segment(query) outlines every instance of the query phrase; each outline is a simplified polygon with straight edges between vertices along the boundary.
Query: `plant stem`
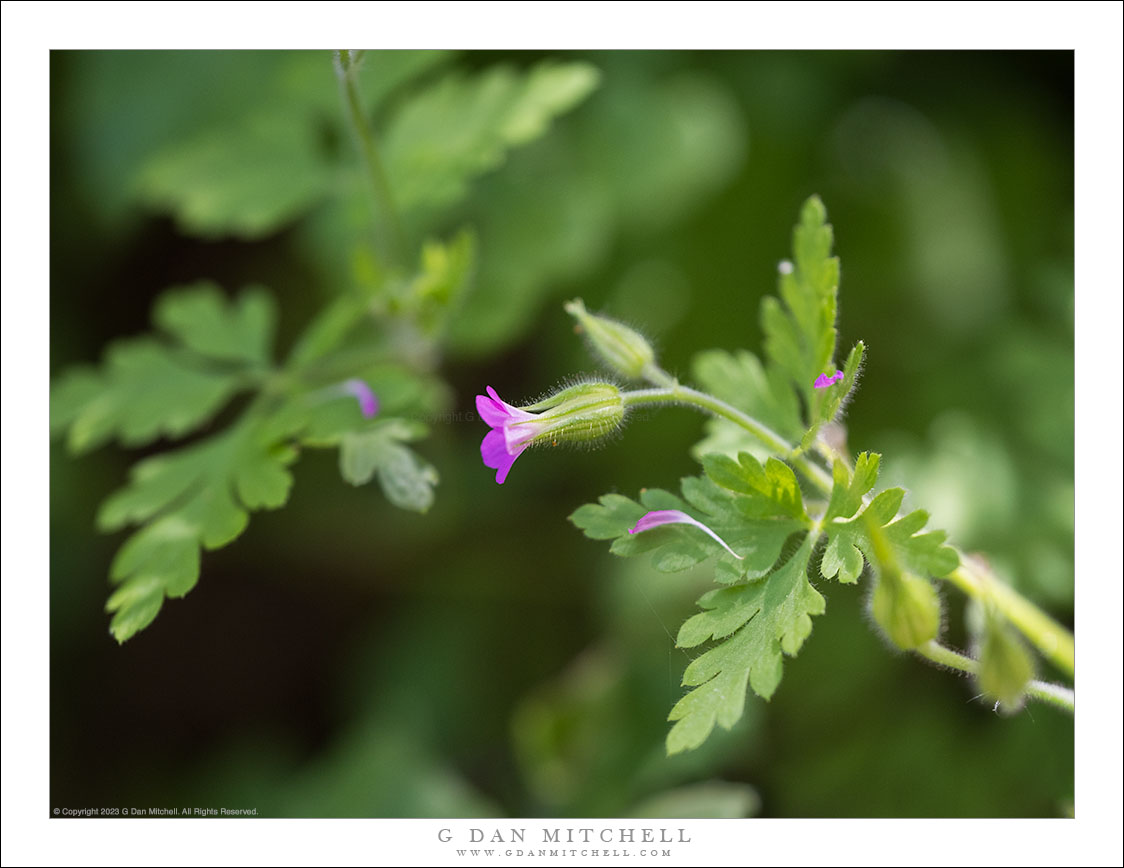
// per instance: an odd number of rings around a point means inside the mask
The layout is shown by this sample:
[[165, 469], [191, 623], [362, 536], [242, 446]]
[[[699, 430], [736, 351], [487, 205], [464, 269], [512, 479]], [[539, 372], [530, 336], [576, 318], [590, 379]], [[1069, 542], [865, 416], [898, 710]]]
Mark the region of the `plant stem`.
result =
[[803, 455], [793, 456], [793, 446], [766, 426], [734, 407], [711, 395], [674, 382], [671, 386], [621, 393], [625, 406], [648, 404], [687, 404], [732, 422], [742, 427], [773, 452], [789, 457], [796, 468], [824, 494], [830, 494], [833, 482], [831, 476]]
[[395, 260], [405, 251], [405, 237], [391, 188], [384, 170], [373, 133], [363, 114], [356, 78], [357, 65], [349, 50], [338, 50], [335, 55], [335, 67], [348, 111], [349, 121], [358, 143], [372, 191], [376, 213], [380, 213], [390, 228], [390, 257]]
[[1075, 673], [1075, 650], [1073, 634], [974, 560], [959, 552], [960, 566], [944, 578], [975, 600], [992, 604], [1003, 616], [1032, 642], [1039, 652], [1072, 678]]
[[[917, 654], [935, 663], [972, 675], [978, 673], [978, 662], [972, 658], [944, 646], [935, 641], [930, 641], [914, 650]], [[1075, 706], [1074, 692], [1070, 689], [1054, 683], [1033, 680], [1027, 683], [1025, 691], [1028, 697], [1053, 705], [1074, 714]]]
[[[955, 585], [971, 598], [992, 604], [1009, 622], [1023, 633], [1043, 655], [1071, 677], [1075, 672], [1073, 635], [1011, 587], [978, 566], [962, 552], [958, 552], [960, 564], [953, 572], [943, 578]], [[625, 406], [674, 403], [690, 405], [739, 425], [772, 451], [784, 457], [825, 495], [830, 494], [833, 484], [831, 476], [806, 456], [795, 454], [789, 443], [762, 423], [715, 397], [680, 384], [665, 374], [672, 383], [668, 386], [621, 393]], [[976, 661], [931, 642], [917, 652], [939, 663], [972, 673], [976, 672]], [[1073, 711], [1073, 691], [1058, 685], [1034, 681], [1027, 688], [1028, 695]], [[830, 454], [852, 465], [832, 450]], [[944, 655], [945, 659], [938, 659], [934, 655]]]

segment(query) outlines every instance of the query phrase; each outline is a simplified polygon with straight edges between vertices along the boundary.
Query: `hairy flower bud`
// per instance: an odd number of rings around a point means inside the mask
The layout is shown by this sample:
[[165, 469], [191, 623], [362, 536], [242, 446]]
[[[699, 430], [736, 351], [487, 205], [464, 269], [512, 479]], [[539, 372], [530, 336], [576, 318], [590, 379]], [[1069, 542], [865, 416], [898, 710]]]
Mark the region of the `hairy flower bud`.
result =
[[655, 354], [649, 342], [639, 333], [625, 325], [609, 318], [589, 313], [581, 299], [575, 299], [565, 304], [565, 310], [577, 320], [594, 353], [616, 372], [630, 379], [642, 378], [654, 362]]
[[985, 615], [978, 647], [979, 669], [976, 677], [980, 688], [985, 695], [999, 703], [999, 710], [1008, 713], [1014, 713], [1021, 709], [1025, 701], [1025, 689], [1034, 674], [1033, 661], [1025, 646], [1006, 620], [996, 613], [990, 612]]
[[939, 598], [933, 585], [924, 578], [887, 568], [879, 577], [871, 598], [871, 612], [877, 624], [891, 641], [898, 647], [908, 650], [916, 648], [937, 637], [940, 625], [941, 612]]

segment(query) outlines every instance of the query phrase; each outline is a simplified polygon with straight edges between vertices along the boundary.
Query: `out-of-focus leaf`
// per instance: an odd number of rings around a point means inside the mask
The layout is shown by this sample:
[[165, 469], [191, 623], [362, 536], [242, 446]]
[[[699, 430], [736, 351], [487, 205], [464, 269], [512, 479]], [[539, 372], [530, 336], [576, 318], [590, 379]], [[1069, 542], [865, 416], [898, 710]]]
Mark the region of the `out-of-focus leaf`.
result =
[[277, 317], [276, 306], [272, 296], [261, 288], [245, 289], [234, 304], [228, 303], [226, 297], [214, 283], [202, 282], [194, 286], [164, 293], [157, 302], [153, 314], [153, 321], [191, 350], [214, 359], [265, 365], [271, 360], [272, 342]]
[[288, 430], [249, 419], [224, 434], [177, 453], [147, 459], [135, 467], [129, 484], [106, 500], [98, 516], [102, 530], [116, 530], [128, 524], [149, 522], [124, 543], [111, 566], [111, 579], [119, 585], [106, 604], [112, 615], [111, 632], [122, 643], [155, 619], [165, 597], [182, 597], [195, 586], [199, 576], [200, 548], [221, 548], [242, 533], [248, 523], [248, 510], [280, 507], [287, 499], [292, 480], [287, 468], [297, 453], [284, 443]]
[[680, 787], [649, 797], [630, 810], [628, 816], [636, 818], [703, 819], [707, 818], [724, 819], [737, 819], [753, 816], [760, 808], [760, 799], [754, 788], [746, 784], [717, 781], [708, 781]]
[[562, 282], [577, 280], [593, 272], [622, 234], [656, 231], [678, 222], [737, 171], [745, 154], [745, 131], [734, 96], [712, 80], [685, 75], [651, 79], [612, 74], [613, 55], [598, 58], [610, 66], [603, 88], [552, 136], [514, 155], [503, 172], [482, 180], [474, 204], [481, 240], [480, 273], [472, 296], [453, 325], [450, 340], [461, 352], [483, 352], [512, 339], [535, 311], [543, 294]]
[[165, 147], [147, 161], [138, 178], [138, 198], [148, 207], [173, 214], [183, 231], [205, 237], [234, 236], [251, 240], [268, 235], [295, 219], [332, 189], [333, 172], [318, 150], [314, 127], [303, 117], [284, 110], [253, 115], [234, 127], [222, 127]]
[[170, 348], [148, 338], [114, 342], [109, 346], [102, 369], [77, 368], [65, 373], [51, 388], [51, 429], [56, 434], [68, 429], [67, 442], [70, 450], [77, 453], [91, 450], [116, 437], [123, 445], [140, 446], [162, 436], [179, 437], [193, 430], [212, 416], [238, 389], [238, 379], [233, 374], [202, 369]]
[[389, 502], [401, 508], [424, 513], [431, 507], [434, 497], [433, 488], [438, 481], [437, 470], [420, 458], [401, 442], [417, 439], [425, 434], [425, 428], [418, 424], [410, 425], [403, 420], [386, 419], [366, 430], [346, 433], [340, 441], [340, 472], [344, 479], [354, 485], [366, 484], [377, 471], [380, 485]]
[[582, 101], [598, 83], [597, 69], [585, 63], [542, 63], [527, 73], [499, 67], [471, 77], [449, 76], [412, 99], [391, 121], [384, 136], [385, 159], [397, 206], [404, 211], [445, 208], [466, 193], [470, 179], [501, 164], [508, 149], [528, 143], [544, 133], [552, 118], [569, 110]]
[[[693, 376], [704, 390], [748, 414], [790, 441], [799, 437], [803, 431], [798, 400], [783, 373], [775, 368], [766, 369], [755, 355], [743, 349], [732, 354], [722, 350], [709, 350], [696, 355], [692, 363]], [[699, 458], [710, 453], [721, 453], [734, 456], [740, 451], [750, 451], [764, 458], [760, 443], [742, 428], [724, 419], [709, 419], [706, 424], [708, 436], [694, 447], [693, 452]]]

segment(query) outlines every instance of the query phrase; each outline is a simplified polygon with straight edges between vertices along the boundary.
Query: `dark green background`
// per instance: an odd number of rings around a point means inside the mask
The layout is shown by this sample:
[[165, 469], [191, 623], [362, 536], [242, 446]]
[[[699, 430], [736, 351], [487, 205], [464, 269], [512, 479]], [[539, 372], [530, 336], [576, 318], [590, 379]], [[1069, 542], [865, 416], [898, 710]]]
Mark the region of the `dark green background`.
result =
[[[851, 449], [884, 451], [884, 481], [902, 484], [960, 546], [985, 552], [1001, 574], [1066, 624], [1073, 622], [1073, 61], [1072, 52], [622, 52], [577, 55], [602, 69], [602, 87], [547, 134], [477, 183], [446, 224], [481, 226], [481, 302], [465, 311], [443, 366], [460, 412], [419, 446], [443, 476], [436, 505], [426, 517], [393, 510], [375, 489], [344, 485], [329, 453], [303, 456], [288, 507], [256, 516], [234, 546], [205, 555], [199, 586], [121, 648], [108, 635], [106, 570], [118, 540], [94, 532], [93, 513], [136, 457], [111, 447], [74, 461], [55, 443], [51, 463], [51, 801], [53, 805], [248, 806], [278, 816], [622, 815], [664, 789], [709, 779], [752, 784], [764, 816], [1057, 816], [1072, 809], [1073, 719], [1041, 705], [1004, 719], [976, 700], [971, 684], [888, 649], [867, 622], [863, 589], [820, 583], [829, 605], [771, 703], [750, 698], [744, 722], [694, 754], [664, 759], [661, 744], [686, 658], [671, 639], [709, 579], [704, 572], [669, 577], [611, 556], [565, 521], [573, 509], [607, 491], [671, 485], [697, 468], [687, 453], [703, 421], [684, 409], [639, 419], [603, 450], [524, 454], [502, 488], [478, 460], [483, 423], [463, 419], [486, 384], [512, 402], [534, 398], [571, 374], [594, 370], [559, 303], [573, 295], [650, 333], [667, 368], [685, 376], [698, 349], [759, 347], [758, 303], [771, 290], [802, 200], [817, 192], [826, 203], [842, 265], [840, 341], [868, 344], [866, 370], [848, 418]], [[107, 340], [146, 329], [151, 301], [169, 284], [210, 277], [229, 289], [261, 281], [280, 296], [282, 345], [333, 290], [300, 225], [256, 242], [192, 240], [130, 200], [130, 178], [150, 152], [256, 98], [286, 59], [280, 54], [53, 53], [51, 68], [51, 371], [97, 358]], [[449, 58], [446, 67], [527, 66], [541, 55], [481, 53]], [[963, 597], [945, 594], [948, 641], [964, 645]], [[578, 198], [565, 172], [577, 165], [603, 181]], [[330, 57], [306, 84], [334, 94]], [[495, 292], [504, 266], [535, 277]], [[328, 118], [324, 148], [349, 148]], [[539, 241], [551, 256], [527, 253]]]

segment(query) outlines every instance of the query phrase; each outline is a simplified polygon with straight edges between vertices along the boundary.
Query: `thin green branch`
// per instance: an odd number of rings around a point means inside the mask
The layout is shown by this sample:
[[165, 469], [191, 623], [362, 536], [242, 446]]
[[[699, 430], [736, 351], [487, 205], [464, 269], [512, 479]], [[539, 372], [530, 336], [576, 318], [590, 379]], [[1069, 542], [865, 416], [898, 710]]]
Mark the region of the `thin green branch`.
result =
[[831, 476], [805, 456], [793, 456], [794, 447], [768, 427], [727, 403], [711, 395], [674, 382], [672, 386], [621, 393], [625, 406], [649, 404], [683, 404], [697, 408], [739, 425], [772, 451], [790, 460], [797, 469], [824, 494], [830, 494], [833, 482]]
[[[914, 650], [918, 655], [939, 665], [960, 671], [973, 676], [977, 674], [979, 667], [978, 661], [934, 641], [930, 641]], [[1025, 692], [1028, 697], [1053, 705], [1073, 714], [1075, 709], [1075, 698], [1073, 690], [1055, 683], [1033, 680], [1027, 683]]]
[[[1043, 655], [1071, 677], [1075, 672], [1073, 635], [1013, 589], [976, 564], [960, 551], [960, 566], [944, 578], [973, 599], [989, 602], [1014, 626], [1022, 632]], [[825, 495], [831, 492], [833, 480], [824, 470], [803, 455], [796, 454], [788, 442], [765, 425], [716, 397], [680, 384], [659, 368], [646, 374], [653, 383], [671, 382], [666, 386], [621, 393], [626, 407], [650, 404], [685, 404], [728, 420], [744, 429], [770, 450], [785, 458]], [[976, 661], [944, 647], [933, 641], [917, 650], [920, 655], [943, 665], [974, 674], [978, 667]], [[1031, 681], [1026, 691], [1030, 697], [1073, 711], [1074, 692], [1066, 687], [1046, 682]], [[850, 468], [851, 463], [834, 450], [823, 449], [827, 456], [842, 460]]]
[[390, 229], [390, 257], [396, 262], [406, 249], [404, 233], [392, 191], [382, 163], [373, 133], [364, 115], [358, 89], [357, 77], [358, 61], [349, 50], [340, 50], [335, 53], [335, 67], [347, 109], [349, 121], [357, 141], [371, 187], [376, 213], [380, 214]]
[[1036, 647], [1042, 655], [1071, 677], [1075, 675], [1075, 647], [1073, 634], [973, 559], [958, 551], [961, 566], [944, 578], [972, 598], [981, 602], [989, 602]]

